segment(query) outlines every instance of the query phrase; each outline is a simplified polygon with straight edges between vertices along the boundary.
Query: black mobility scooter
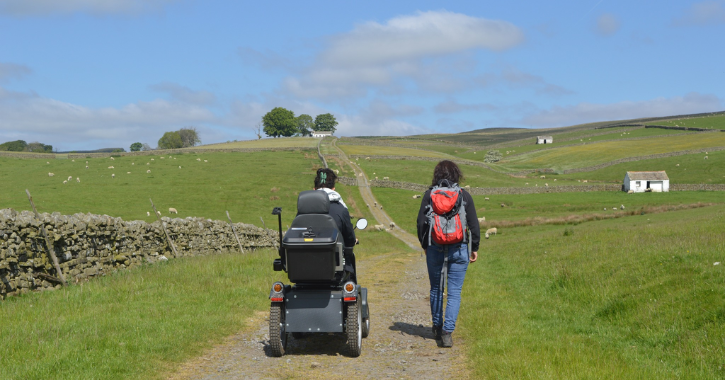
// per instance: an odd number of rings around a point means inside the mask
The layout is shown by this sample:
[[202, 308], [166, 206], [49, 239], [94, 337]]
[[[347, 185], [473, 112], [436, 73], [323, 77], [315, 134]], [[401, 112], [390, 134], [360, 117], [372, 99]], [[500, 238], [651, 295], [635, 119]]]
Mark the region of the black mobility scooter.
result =
[[[271, 304], [269, 323], [270, 330], [269, 335], [272, 355], [278, 357], [285, 354], [288, 334], [298, 339], [308, 334], [331, 333], [345, 334], [348, 354], [354, 358], [361, 354], [362, 338], [369, 336], [370, 320], [366, 289], [357, 284], [351, 247], [344, 247], [343, 239], [333, 218], [329, 214], [330, 202], [326, 193], [318, 190], [302, 191], [298, 198], [298, 214], [282, 239], [281, 209], [276, 207], [272, 213], [278, 215], [280, 235], [279, 258], [274, 260], [274, 271], [286, 271], [289, 281], [295, 285], [287, 285], [280, 281], [273, 283], [270, 295]], [[359, 219], [356, 225], [360, 230], [367, 226], [366, 219]]]

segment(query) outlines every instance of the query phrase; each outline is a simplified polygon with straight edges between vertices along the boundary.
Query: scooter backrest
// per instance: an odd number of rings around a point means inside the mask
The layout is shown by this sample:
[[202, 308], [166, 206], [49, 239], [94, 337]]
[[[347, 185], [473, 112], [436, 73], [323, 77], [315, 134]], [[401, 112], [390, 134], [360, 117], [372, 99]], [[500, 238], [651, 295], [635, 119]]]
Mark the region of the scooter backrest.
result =
[[298, 201], [297, 205], [298, 215], [307, 214], [329, 214], [330, 206], [330, 202], [327, 193], [321, 190], [308, 190], [300, 193], [298, 197]]

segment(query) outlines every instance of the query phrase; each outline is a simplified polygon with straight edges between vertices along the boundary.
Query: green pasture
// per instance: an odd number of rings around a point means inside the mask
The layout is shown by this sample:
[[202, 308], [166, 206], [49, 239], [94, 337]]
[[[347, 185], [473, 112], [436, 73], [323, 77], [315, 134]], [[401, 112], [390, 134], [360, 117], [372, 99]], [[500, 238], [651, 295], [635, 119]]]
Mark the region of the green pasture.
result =
[[[612, 208], [624, 206], [627, 211], [655, 208], [667, 206], [688, 205], [700, 203], [725, 203], [725, 199], [721, 192], [692, 191], [686, 192], [628, 194], [624, 192], [593, 192], [553, 193], [514, 195], [495, 195], [473, 196], [478, 218], [486, 216], [486, 224], [492, 227], [497, 226], [497, 222], [523, 221], [535, 218], [565, 218], [571, 216], [608, 216], [615, 212]], [[371, 189], [379, 203], [384, 204], [385, 210], [400, 227], [408, 231], [416, 231], [416, 217], [421, 204], [421, 199], [413, 199], [412, 196], [420, 193], [407, 190], [375, 187]], [[507, 234], [510, 229], [500, 229], [499, 234]], [[507, 206], [501, 208], [502, 203]], [[484, 200], [488, 197], [489, 201]]]
[[[636, 161], [613, 165], [598, 170], [581, 173], [554, 175], [547, 175], [547, 178], [558, 178], [557, 183], [568, 183], [578, 179], [586, 179], [590, 182], [614, 182], [621, 183], [627, 171], [656, 171], [665, 170], [672, 184], [720, 184], [725, 183], [725, 151], [716, 151], [714, 152], [702, 153], [663, 158]], [[709, 159], [704, 159], [705, 155]]]
[[725, 129], [725, 114], [720, 114], [718, 115], [699, 117], [695, 117], [653, 122], [647, 124], [652, 124], [670, 126], [676, 126], [692, 128], [720, 129], [721, 130]]
[[194, 147], [194, 149], [227, 149], [250, 148], [313, 148], [317, 146], [319, 139], [317, 138], [305, 137], [286, 137], [284, 138], [266, 138], [254, 140], [237, 141], [224, 143], [203, 145]]
[[544, 226], [515, 229], [483, 241], [477, 262], [468, 267], [457, 336], [465, 337], [470, 365], [476, 378], [505, 379], [716, 379], [725, 377], [725, 266], [716, 262], [725, 263], [725, 206], [719, 206], [587, 223], [576, 226]]
[[570, 146], [542, 151], [529, 153], [503, 159], [497, 163], [498, 166], [516, 169], [551, 168], [555, 170], [563, 170], [591, 166], [621, 158], [641, 156], [714, 147], [725, 146], [725, 133], [707, 132], [703, 133], [654, 137], [644, 140], [607, 141], [575, 146]]
[[[171, 156], [158, 156], [99, 158], [64, 160], [20, 159], [0, 157], [0, 208], [31, 209], [24, 190], [29, 188], [39, 212], [59, 212], [63, 214], [85, 213], [104, 214], [129, 220], [143, 220], [150, 222], [155, 220], [149, 199], [153, 200], [158, 210], [169, 217], [168, 208], [176, 208], [181, 218], [189, 216], [225, 220], [227, 209], [235, 222], [242, 222], [262, 226], [261, 216], [269, 228], [273, 219], [271, 209], [280, 205], [284, 211], [296, 209], [297, 193], [312, 188], [316, 168], [321, 165], [315, 150], [295, 151], [274, 151], [195, 154], [183, 154]], [[284, 223], [289, 224], [294, 216], [294, 212], [284, 212]], [[66, 184], [62, 183], [69, 176], [74, 178]], [[49, 172], [55, 173], [55, 177], [48, 177]], [[85, 169], [87, 160], [89, 169]]]
[[450, 158], [451, 156], [443, 153], [427, 150], [407, 148], [383, 146], [357, 145], [337, 145], [348, 155], [376, 155], [399, 156], [428, 157]]

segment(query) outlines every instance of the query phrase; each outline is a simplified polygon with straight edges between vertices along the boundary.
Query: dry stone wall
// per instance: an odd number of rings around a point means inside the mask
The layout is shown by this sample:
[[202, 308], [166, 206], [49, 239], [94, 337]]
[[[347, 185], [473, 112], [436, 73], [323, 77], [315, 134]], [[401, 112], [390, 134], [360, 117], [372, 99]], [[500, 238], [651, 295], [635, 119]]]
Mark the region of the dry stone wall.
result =
[[[57, 280], [58, 276], [48, 255], [40, 226], [44, 225], [67, 282], [71, 283], [118, 270], [176, 257], [240, 251], [229, 223], [201, 218], [172, 219], [165, 217], [161, 218], [177, 250], [178, 256], [174, 254], [166, 239], [160, 222], [148, 223], [144, 221], [127, 221], [105, 215], [83, 214], [63, 215], [59, 213], [41, 214], [39, 221], [33, 213], [26, 211], [18, 212], [12, 209], [1, 209], [0, 214], [0, 297], [28, 292], [34, 290], [44, 290], [60, 286]], [[275, 246], [279, 232], [236, 222], [235, 228], [245, 250]]]

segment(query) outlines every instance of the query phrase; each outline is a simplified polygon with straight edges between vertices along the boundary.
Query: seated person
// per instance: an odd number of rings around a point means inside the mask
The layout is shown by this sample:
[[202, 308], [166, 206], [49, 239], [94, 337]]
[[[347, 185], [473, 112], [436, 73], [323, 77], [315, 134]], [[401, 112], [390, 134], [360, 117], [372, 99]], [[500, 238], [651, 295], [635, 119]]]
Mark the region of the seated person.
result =
[[335, 181], [337, 177], [332, 169], [318, 169], [314, 182], [314, 189], [326, 192], [330, 201], [330, 209], [329, 214], [336, 222], [339, 233], [343, 236], [344, 244], [345, 270], [351, 273], [351, 278], [356, 281], [355, 268], [355, 257], [352, 251], [352, 247], [357, 243], [350, 215], [346, 205], [339, 194], [335, 190]]

